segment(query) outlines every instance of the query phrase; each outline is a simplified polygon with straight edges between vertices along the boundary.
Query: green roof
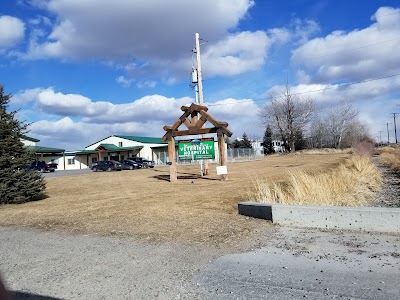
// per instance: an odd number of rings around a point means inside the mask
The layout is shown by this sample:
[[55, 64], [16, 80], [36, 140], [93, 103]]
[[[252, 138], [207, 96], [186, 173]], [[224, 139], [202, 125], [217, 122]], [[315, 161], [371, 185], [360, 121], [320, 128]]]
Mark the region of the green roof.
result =
[[39, 146], [28, 146], [24, 148], [26, 149], [26, 150], [35, 152], [36, 153], [58, 153], [66, 151], [63, 149], [54, 148]]
[[100, 144], [100, 145], [96, 147], [96, 149], [100, 147], [103, 147], [107, 149], [108, 150], [118, 150], [119, 148], [119, 147], [113, 144]]
[[41, 141], [35, 138], [30, 137], [25, 135], [21, 135], [21, 138], [25, 140], [27, 140], [33, 142], [38, 142]]
[[133, 146], [119, 147], [113, 144], [100, 144], [100, 145], [95, 148], [103, 147], [107, 150], [118, 151], [125, 151], [135, 149], [143, 148], [143, 146]]
[[152, 137], [142, 137], [136, 136], [118, 135], [113, 135], [116, 137], [139, 142], [143, 143], [160, 144], [167, 144], [168, 142], [162, 140], [162, 138]]
[[98, 152], [95, 150], [81, 150], [74, 153], [76, 155], [93, 154]]
[[137, 136], [119, 135], [111, 135], [113, 136], [109, 136], [97, 142], [91, 144], [85, 147], [86, 148], [87, 148], [98, 143], [107, 139], [111, 137], [116, 137], [133, 141], [136, 141], [141, 143], [160, 144], [165, 144], [169, 143], [167, 141], [163, 141], [162, 138], [152, 137], [141, 137]]

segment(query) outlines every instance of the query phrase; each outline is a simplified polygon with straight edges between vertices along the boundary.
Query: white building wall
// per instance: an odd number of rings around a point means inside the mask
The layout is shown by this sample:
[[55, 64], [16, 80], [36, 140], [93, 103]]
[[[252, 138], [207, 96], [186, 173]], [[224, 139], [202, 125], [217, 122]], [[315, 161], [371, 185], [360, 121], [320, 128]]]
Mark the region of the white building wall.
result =
[[262, 155], [264, 152], [263, 146], [261, 145], [262, 141], [258, 140], [253, 140], [255, 141], [251, 141], [251, 143], [252, 147], [255, 152], [255, 155]]
[[36, 146], [36, 143], [32, 141], [26, 140], [22, 138], [20, 140], [22, 141], [25, 146]]
[[162, 146], [166, 146], [167, 148], [167, 144], [163, 144], [143, 143], [139, 142], [121, 138], [119, 137], [111, 136], [101, 141], [89, 146], [84, 149], [89, 150], [93, 150], [97, 148], [100, 144], [113, 144], [117, 146], [121, 145], [118, 143], [122, 142], [122, 147], [142, 146], [143, 147], [139, 152], [137, 156], [145, 158], [149, 160], [151, 160], [155, 158], [153, 154], [152, 146], [153, 147]]
[[[86, 160], [85, 162], [79, 161], [80, 157], [81, 156], [64, 156], [66, 157], [61, 157], [57, 160], [59, 161], [54, 161], [58, 163], [58, 166], [57, 170], [64, 170], [64, 159], [65, 161], [65, 170], [72, 170], [85, 169], [89, 167], [86, 164]], [[83, 158], [86, 159], [86, 158], [87, 157]]]
[[112, 136], [96, 143], [85, 148], [85, 150], [94, 150], [101, 144], [113, 144], [117, 146], [119, 146], [119, 142], [122, 142], [122, 147], [137, 146], [141, 146], [142, 144], [135, 141], [128, 140], [113, 136]]
[[[162, 146], [167, 147], [167, 144], [159, 144], [141, 143], [139, 142], [112, 136], [106, 139], [89, 146], [84, 149], [87, 150], [94, 150], [101, 144], [113, 144], [119, 146], [122, 141], [122, 147], [142, 146], [143, 147], [138, 154], [138, 156], [148, 159], [157, 159], [156, 155], [153, 152], [152, 147]], [[98, 158], [98, 155], [96, 153], [88, 155], [80, 155], [60, 157], [46, 157], [46, 162], [50, 162], [53, 161], [58, 164], [57, 170], [64, 170], [64, 164], [65, 166], [65, 170], [74, 170], [91, 168], [92, 162], [92, 158]], [[75, 159], [72, 165], [71, 163], [71, 159]], [[126, 155], [125, 153], [125, 158], [127, 158]]]

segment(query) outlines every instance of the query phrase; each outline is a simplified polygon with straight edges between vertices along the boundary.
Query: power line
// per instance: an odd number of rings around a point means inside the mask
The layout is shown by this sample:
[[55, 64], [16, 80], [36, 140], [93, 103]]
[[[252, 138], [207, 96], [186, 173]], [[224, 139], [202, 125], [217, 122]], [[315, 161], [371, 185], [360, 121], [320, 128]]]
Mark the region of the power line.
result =
[[[350, 86], [368, 82], [375, 81], [388, 78], [400, 76], [400, 73], [396, 73], [398, 74], [395, 74], [369, 79], [356, 82], [353, 82], [341, 84], [335, 85], [337, 86], [326, 87], [322, 89], [313, 90], [311, 91], [301, 92], [290, 94], [293, 95], [299, 95], [312, 93], [317, 92], [319, 92], [332, 89], [336, 89], [342, 87]], [[261, 99], [256, 99], [239, 101], [228, 103], [222, 103], [210, 104], [207, 106], [217, 106], [222, 105], [233, 104], [251, 102], [265, 101], [267, 99], [263, 98]]]
[[329, 53], [329, 54], [320, 55], [318, 56], [314, 56], [313, 58], [307, 59], [310, 60], [315, 60], [319, 58], [330, 56], [332, 56], [336, 54], [351, 51], [361, 49], [378, 45], [394, 41], [400, 41], [400, 39], [396, 38], [397, 39], [391, 39], [365, 45], [353, 48], [349, 48], [347, 49]]

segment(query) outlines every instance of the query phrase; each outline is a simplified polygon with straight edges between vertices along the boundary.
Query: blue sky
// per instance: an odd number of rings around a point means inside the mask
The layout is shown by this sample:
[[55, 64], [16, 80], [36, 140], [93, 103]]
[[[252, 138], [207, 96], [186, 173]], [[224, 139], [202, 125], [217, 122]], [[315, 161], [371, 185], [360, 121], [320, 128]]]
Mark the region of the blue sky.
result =
[[[171, 125], [181, 115], [180, 106], [195, 102], [195, 93], [190, 87], [190, 74], [193, 63], [192, 50], [195, 45], [195, 33], [208, 42], [201, 44], [201, 54], [205, 105], [209, 107], [209, 112], [219, 120], [227, 121], [236, 138], [246, 132], [250, 138], [262, 137], [264, 131], [257, 113], [272, 91], [278, 91], [288, 80], [293, 92], [313, 98], [319, 105], [333, 107], [342, 101], [351, 102], [359, 110], [359, 119], [367, 125], [372, 137], [386, 136], [386, 123], [390, 122], [390, 135], [393, 142], [393, 112], [400, 112], [400, 50], [400, 1], [290, 0], [273, 1], [263, 0], [169, 0], [134, 1], [130, 0], [4, 0], [0, 8], [0, 84], [4, 85], [6, 93], [12, 93], [11, 109], [19, 109], [18, 118], [32, 123], [29, 135], [41, 140], [40, 145], [74, 150], [82, 148], [112, 134], [151, 136], [163, 136], [163, 125]], [[340, 84], [362, 82], [367, 82], [345, 86]]]

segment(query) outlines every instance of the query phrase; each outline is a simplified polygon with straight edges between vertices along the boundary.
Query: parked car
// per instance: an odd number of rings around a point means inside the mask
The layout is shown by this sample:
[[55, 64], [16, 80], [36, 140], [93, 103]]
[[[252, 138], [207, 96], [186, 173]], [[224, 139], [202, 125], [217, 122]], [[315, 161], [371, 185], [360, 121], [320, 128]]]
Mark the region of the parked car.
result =
[[26, 168], [25, 169], [29, 171], [30, 170], [34, 170], [39, 171], [43, 173], [46, 172], [54, 172], [55, 170], [56, 169], [52, 166], [50, 166], [44, 161], [35, 161], [30, 165], [26, 166]]
[[140, 157], [133, 157], [128, 159], [136, 162], [142, 165], [142, 168], [154, 168], [155, 164], [155, 162], [151, 160], [148, 160], [144, 158]]
[[123, 169], [123, 166], [120, 162], [112, 160], [106, 160], [104, 161], [98, 161], [92, 165], [92, 170], [95, 172], [100, 171], [98, 170], [105, 171], [113, 171], [111, 170], [120, 171]]
[[51, 168], [55, 170], [56, 168], [57, 170], [58, 164], [57, 163], [51, 162], [49, 163], [48, 164], [49, 168]]
[[132, 169], [138, 169], [142, 168], [142, 165], [132, 160], [125, 160], [122, 162], [124, 169], [134, 170]]

